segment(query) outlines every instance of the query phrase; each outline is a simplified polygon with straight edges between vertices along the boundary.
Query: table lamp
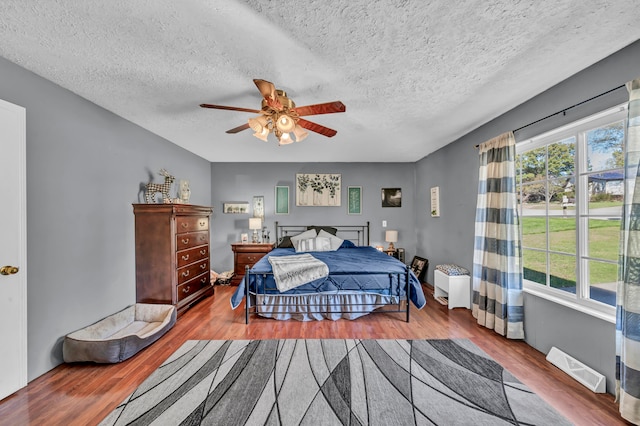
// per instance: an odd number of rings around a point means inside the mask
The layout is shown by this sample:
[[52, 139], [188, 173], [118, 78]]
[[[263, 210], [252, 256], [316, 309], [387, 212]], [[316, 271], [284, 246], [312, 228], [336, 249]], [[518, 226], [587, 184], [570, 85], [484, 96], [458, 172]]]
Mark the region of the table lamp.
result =
[[257, 243], [259, 242], [258, 229], [259, 231], [262, 227], [262, 222], [261, 218], [257, 217], [253, 218], [249, 218], [249, 229], [253, 230], [252, 244], [253, 243]]
[[398, 231], [396, 230], [387, 230], [385, 233], [385, 242], [389, 242], [388, 251], [393, 251], [395, 250], [394, 243], [398, 241]]

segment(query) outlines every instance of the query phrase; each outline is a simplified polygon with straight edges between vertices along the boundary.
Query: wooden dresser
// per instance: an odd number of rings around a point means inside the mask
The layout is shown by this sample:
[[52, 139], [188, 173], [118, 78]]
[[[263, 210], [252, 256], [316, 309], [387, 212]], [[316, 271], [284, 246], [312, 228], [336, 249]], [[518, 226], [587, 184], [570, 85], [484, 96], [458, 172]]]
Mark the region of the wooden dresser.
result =
[[201, 206], [181, 204], [133, 204], [135, 219], [136, 294], [136, 302], [141, 303], [152, 303], [171, 304], [175, 306], [179, 315], [202, 298], [213, 294], [213, 287], [210, 281], [210, 268], [209, 225], [212, 208]]
[[232, 243], [232, 249], [234, 253], [234, 272], [235, 274], [231, 281], [231, 285], [238, 285], [242, 279], [245, 273], [245, 267], [247, 266], [251, 267], [266, 254], [272, 250], [275, 244], [271, 243]]

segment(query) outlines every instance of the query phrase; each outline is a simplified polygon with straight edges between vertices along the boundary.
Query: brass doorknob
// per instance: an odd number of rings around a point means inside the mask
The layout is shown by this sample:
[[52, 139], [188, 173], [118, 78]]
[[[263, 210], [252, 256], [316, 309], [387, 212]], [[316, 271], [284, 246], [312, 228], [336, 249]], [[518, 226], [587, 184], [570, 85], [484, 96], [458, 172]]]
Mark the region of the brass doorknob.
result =
[[19, 270], [19, 268], [14, 266], [8, 266], [8, 265], [0, 268], [0, 274], [3, 275], [11, 275], [16, 274]]

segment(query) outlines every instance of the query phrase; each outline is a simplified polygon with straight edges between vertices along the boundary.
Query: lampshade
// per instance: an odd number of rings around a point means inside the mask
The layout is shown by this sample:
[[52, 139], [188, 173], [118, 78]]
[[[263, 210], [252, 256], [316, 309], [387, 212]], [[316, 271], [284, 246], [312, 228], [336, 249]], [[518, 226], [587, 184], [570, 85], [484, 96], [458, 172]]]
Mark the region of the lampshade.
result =
[[248, 119], [248, 123], [251, 129], [260, 134], [264, 131], [265, 129], [268, 134], [268, 129], [266, 129], [268, 122], [267, 118], [265, 116], [261, 115], [260, 116], [253, 118]]
[[276, 122], [276, 126], [281, 132], [286, 133], [293, 131], [296, 126], [296, 122], [288, 115], [286, 114], [281, 114], [278, 118]]
[[305, 139], [308, 135], [308, 131], [307, 133], [300, 125], [296, 125], [293, 131], [293, 132], [295, 136], [295, 140], [296, 142], [300, 142]]
[[283, 133], [279, 138], [279, 145], [285, 145], [293, 143], [293, 138], [292, 140], [289, 133]]
[[268, 141], [267, 137], [269, 133], [267, 129], [266, 131], [266, 128], [262, 128], [264, 129], [259, 133], [257, 132], [252, 135], [256, 137], [257, 138], [263, 140], [264, 142], [268, 142]]
[[394, 230], [387, 230], [385, 234], [385, 241], [388, 242], [394, 243], [398, 241], [398, 231]]
[[249, 218], [249, 229], [254, 230], [258, 230], [262, 228], [262, 222], [261, 218], [257, 217], [255, 218]]

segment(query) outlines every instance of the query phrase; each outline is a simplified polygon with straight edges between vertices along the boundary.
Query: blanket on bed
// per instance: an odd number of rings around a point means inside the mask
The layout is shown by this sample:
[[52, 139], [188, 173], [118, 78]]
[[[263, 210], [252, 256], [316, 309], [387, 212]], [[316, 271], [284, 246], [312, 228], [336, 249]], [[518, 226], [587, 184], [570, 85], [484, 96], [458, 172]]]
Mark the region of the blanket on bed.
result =
[[274, 278], [279, 291], [283, 292], [321, 278], [327, 277], [329, 273], [329, 268], [326, 264], [307, 253], [303, 254], [287, 256], [269, 257], [268, 259], [272, 267]]

